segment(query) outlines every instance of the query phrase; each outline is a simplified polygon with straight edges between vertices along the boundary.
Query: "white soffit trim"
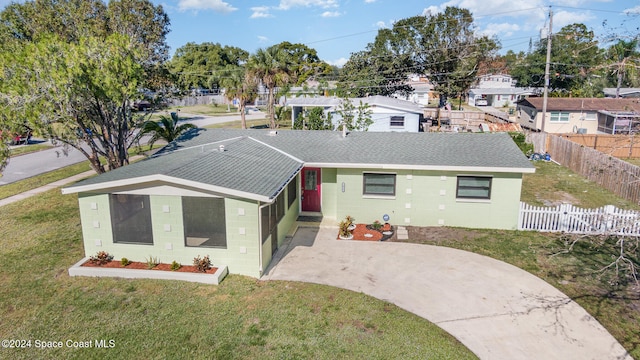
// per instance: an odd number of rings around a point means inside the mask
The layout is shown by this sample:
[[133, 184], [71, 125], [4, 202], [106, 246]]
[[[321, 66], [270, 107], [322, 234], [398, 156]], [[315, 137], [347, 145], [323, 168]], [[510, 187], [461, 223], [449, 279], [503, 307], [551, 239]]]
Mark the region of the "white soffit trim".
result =
[[409, 170], [423, 170], [446, 171], [461, 171], [484, 172], [511, 173], [534, 173], [536, 168], [503, 167], [475, 167], [471, 166], [423, 165], [395, 164], [378, 164], [356, 163], [305, 163], [305, 167], [333, 168], [356, 169], [366, 168], [369, 169], [386, 169]]
[[74, 193], [102, 191], [110, 189], [155, 182], [161, 182], [181, 186], [185, 186], [212, 192], [269, 203], [273, 202], [273, 199], [270, 199], [266, 196], [256, 194], [227, 188], [219, 186], [210, 185], [199, 182], [181, 179], [164, 175], [150, 175], [148, 176], [138, 177], [82, 186], [71, 187], [62, 189], [62, 194], [70, 194]]

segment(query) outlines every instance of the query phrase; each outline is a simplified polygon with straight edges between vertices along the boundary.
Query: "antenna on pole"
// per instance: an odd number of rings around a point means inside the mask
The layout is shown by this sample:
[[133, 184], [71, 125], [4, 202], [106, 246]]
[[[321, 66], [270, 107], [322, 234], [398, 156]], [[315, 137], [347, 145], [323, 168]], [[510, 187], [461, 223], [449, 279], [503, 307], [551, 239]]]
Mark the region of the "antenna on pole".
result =
[[545, 79], [543, 97], [542, 122], [540, 130], [543, 132], [545, 131], [545, 126], [547, 109], [548, 95], [548, 91], [550, 79], [550, 64], [551, 52], [552, 30], [552, 18], [553, 16], [551, 6], [549, 6], [549, 29], [547, 35], [547, 51], [546, 56], [545, 75]]

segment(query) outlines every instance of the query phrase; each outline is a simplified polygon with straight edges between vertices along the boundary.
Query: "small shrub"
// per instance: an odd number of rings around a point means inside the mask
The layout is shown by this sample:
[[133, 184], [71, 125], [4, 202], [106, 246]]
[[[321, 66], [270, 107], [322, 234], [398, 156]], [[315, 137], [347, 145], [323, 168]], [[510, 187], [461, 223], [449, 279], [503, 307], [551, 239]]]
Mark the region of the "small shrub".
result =
[[379, 230], [381, 229], [383, 225], [381, 224], [379, 220], [375, 220], [371, 226], [371, 228], [375, 230]]
[[130, 264], [131, 262], [130, 260], [125, 257], [123, 257], [120, 262], [121, 262], [121, 266], [125, 267], [126, 266]]
[[153, 257], [151, 256], [147, 259], [146, 264], [147, 262], [147, 267], [148, 269], [152, 269], [158, 265], [159, 263], [159, 261], [157, 257]]
[[344, 220], [340, 222], [339, 227], [339, 236], [343, 238], [348, 238], [352, 233], [350, 229], [349, 230], [350, 223]]
[[108, 252], [104, 251], [98, 251], [96, 255], [90, 257], [90, 262], [94, 263], [95, 264], [103, 265], [109, 262], [113, 259], [113, 255], [110, 255]]
[[170, 268], [171, 268], [172, 271], [176, 271], [181, 268], [181, 264], [177, 263], [179, 262], [173, 261]]
[[198, 272], [205, 272], [211, 268], [211, 261], [208, 255], [202, 258], [198, 256], [193, 260], [193, 264]]

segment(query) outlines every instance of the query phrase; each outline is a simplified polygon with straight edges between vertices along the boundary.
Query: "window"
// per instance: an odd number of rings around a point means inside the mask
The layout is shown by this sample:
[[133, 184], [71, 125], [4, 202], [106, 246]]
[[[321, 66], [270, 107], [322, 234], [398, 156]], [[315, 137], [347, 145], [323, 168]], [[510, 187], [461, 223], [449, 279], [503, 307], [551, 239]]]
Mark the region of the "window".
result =
[[390, 121], [390, 127], [404, 127], [405, 125], [405, 121], [404, 116], [391, 116]]
[[490, 199], [491, 191], [491, 187], [492, 177], [457, 176], [457, 182], [456, 197], [463, 199]]
[[114, 243], [153, 244], [153, 238], [149, 196], [145, 195], [115, 194], [110, 194], [110, 209], [111, 223]]
[[584, 120], [593, 121], [597, 120], [597, 114], [594, 112], [588, 112], [583, 114], [584, 118]]
[[217, 247], [226, 248], [227, 244], [226, 235], [225, 208], [225, 203], [224, 198], [182, 197], [182, 203], [185, 245], [188, 247]]
[[295, 201], [297, 197], [297, 177], [293, 179], [290, 182], [287, 187], [288, 199], [288, 207], [290, 208], [293, 204]]
[[567, 112], [550, 112], [550, 121], [553, 122], [568, 122], [569, 120], [569, 115], [571, 115]]
[[384, 195], [395, 196], [396, 178], [396, 174], [363, 173], [363, 195]]

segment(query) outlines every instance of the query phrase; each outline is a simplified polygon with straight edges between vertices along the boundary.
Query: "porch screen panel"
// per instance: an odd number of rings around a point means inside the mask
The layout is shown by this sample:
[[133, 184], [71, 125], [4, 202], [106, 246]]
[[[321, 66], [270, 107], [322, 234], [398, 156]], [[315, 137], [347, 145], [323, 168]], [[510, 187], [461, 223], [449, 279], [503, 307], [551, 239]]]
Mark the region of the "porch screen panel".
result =
[[396, 175], [394, 174], [363, 173], [363, 195], [395, 195]]
[[114, 243], [153, 244], [152, 224], [150, 207], [149, 196], [145, 195], [117, 194], [110, 194], [110, 211], [113, 239]]
[[458, 176], [457, 181], [457, 189], [456, 196], [457, 198], [480, 199], [490, 199], [491, 191], [491, 186], [492, 178], [490, 177]]
[[184, 229], [185, 245], [189, 247], [208, 247], [227, 248], [226, 229], [225, 204], [224, 198], [192, 197], [182, 197], [183, 221]]
[[296, 178], [293, 178], [287, 187], [288, 207], [290, 208], [293, 204], [295, 201], [297, 197], [297, 183]]

